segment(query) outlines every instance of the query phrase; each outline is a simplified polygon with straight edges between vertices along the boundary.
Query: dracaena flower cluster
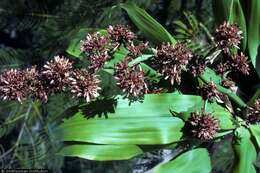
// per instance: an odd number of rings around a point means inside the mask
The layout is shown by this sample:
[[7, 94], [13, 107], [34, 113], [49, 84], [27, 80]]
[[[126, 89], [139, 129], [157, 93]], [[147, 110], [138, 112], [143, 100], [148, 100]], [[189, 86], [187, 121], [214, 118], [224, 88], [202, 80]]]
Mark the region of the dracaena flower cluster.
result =
[[71, 91], [75, 97], [82, 97], [86, 99], [87, 102], [91, 101], [91, 99], [93, 99], [99, 96], [98, 90], [102, 89], [97, 85], [101, 82], [100, 81], [97, 77], [97, 75], [89, 73], [86, 69], [77, 69], [73, 71], [72, 76], [70, 79], [70, 85]]
[[109, 26], [107, 30], [109, 34], [111, 39], [115, 42], [120, 44], [124, 44], [127, 45], [127, 44], [132, 42], [136, 37], [136, 35], [126, 27], [122, 25], [117, 25], [115, 26]]
[[250, 70], [248, 62], [248, 57], [243, 54], [244, 53], [239, 53], [241, 54], [235, 54], [230, 57], [226, 57], [228, 58], [224, 60], [224, 61], [217, 65], [217, 69], [216, 69], [218, 73], [223, 74], [229, 71], [234, 72], [240, 72], [245, 75], [248, 75]]
[[180, 84], [181, 82], [181, 76], [182, 72], [186, 70], [189, 62], [192, 59], [193, 55], [190, 49], [185, 46], [184, 44], [178, 43], [176, 45], [172, 45], [169, 43], [164, 43], [160, 46], [162, 47], [157, 48], [156, 59], [155, 57], [154, 63], [156, 67], [159, 71], [164, 77], [165, 79], [169, 79], [171, 84], [173, 85], [175, 83]]
[[87, 102], [94, 98], [98, 96], [97, 92], [99, 88], [98, 85], [100, 81], [98, 80], [96, 75], [88, 73], [83, 70], [77, 70], [73, 69], [72, 64], [68, 59], [62, 56], [55, 56], [53, 60], [46, 62], [42, 69], [38, 71], [35, 66], [25, 69], [14, 69], [8, 70], [4, 72], [0, 75], [0, 98], [3, 100], [16, 100], [20, 102], [24, 101], [26, 99], [31, 98], [34, 100], [39, 100], [43, 102], [48, 102], [48, 96], [53, 94], [62, 92], [68, 89], [77, 97], [84, 97]]
[[116, 66], [115, 77], [117, 81], [118, 86], [121, 88], [126, 95], [126, 97], [131, 98], [131, 97], [135, 98], [136, 97], [140, 97], [147, 93], [148, 89], [146, 82], [146, 78], [144, 73], [142, 70], [141, 66], [137, 64], [130, 67], [129, 66], [128, 64], [130, 59], [132, 58], [128, 57]]
[[212, 114], [211, 113], [203, 112], [193, 112], [192, 111], [191, 116], [186, 122], [185, 127], [188, 132], [190, 136], [201, 140], [210, 140], [214, 138], [220, 128], [220, 124], [218, 119], [214, 118]]
[[114, 26], [109, 26], [107, 29], [107, 34], [102, 34], [99, 32], [95, 32], [92, 34], [88, 34], [86, 38], [87, 39], [81, 40], [81, 49], [88, 57], [90, 61], [90, 64], [89, 69], [95, 72], [99, 70], [104, 66], [107, 61], [111, 59], [114, 52], [122, 45], [126, 46], [129, 50], [129, 55], [135, 57], [141, 55], [148, 45], [148, 43], [140, 43], [139, 45], [135, 46], [133, 42], [133, 40], [137, 38], [135, 34], [126, 27], [122, 25], [118, 25]]
[[111, 42], [110, 42], [108, 37], [103, 35], [100, 34], [102, 33], [96, 32], [92, 33], [94, 34], [88, 34], [85, 40], [81, 40], [81, 50], [88, 55], [90, 62], [89, 70], [90, 69], [94, 71], [98, 71], [101, 67], [102, 68], [106, 61], [110, 58], [108, 52], [111, 47]]
[[20, 102], [26, 99], [27, 93], [28, 88], [26, 78], [24, 74], [25, 74], [25, 72], [21, 70], [13, 69], [6, 71], [0, 75], [0, 96], [2, 100], [17, 100]]
[[230, 53], [230, 49], [235, 48], [240, 48], [238, 47], [241, 41], [242, 37], [242, 32], [239, 27], [238, 25], [234, 24], [230, 24], [226, 21], [216, 29], [215, 36], [215, 40], [218, 46], [226, 53]]
[[239, 49], [239, 45], [241, 41], [242, 37], [242, 32], [238, 26], [238, 25], [234, 24], [232, 25], [226, 22], [223, 22], [225, 23], [221, 25], [216, 29], [215, 36], [215, 40], [218, 47], [223, 50], [224, 54], [224, 57], [219, 64], [218, 64], [216, 69], [218, 73], [223, 74], [230, 71], [233, 72], [240, 72], [245, 75], [249, 75], [249, 70], [248, 57], [246, 56], [242, 53], [237, 53], [234, 51], [232, 51], [234, 48]]

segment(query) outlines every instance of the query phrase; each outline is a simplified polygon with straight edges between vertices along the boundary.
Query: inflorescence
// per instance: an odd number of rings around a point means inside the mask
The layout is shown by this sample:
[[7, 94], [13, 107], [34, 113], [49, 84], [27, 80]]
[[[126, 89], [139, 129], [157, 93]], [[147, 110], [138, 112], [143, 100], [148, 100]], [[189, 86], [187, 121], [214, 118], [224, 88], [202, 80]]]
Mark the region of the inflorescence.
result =
[[[54, 59], [46, 62], [42, 69], [38, 69], [34, 66], [26, 69], [12, 69], [4, 71], [0, 76], [0, 99], [5, 100], [13, 100], [21, 102], [29, 98], [35, 100], [39, 100], [46, 103], [49, 96], [57, 93], [69, 91], [74, 97], [84, 98], [88, 102], [98, 97], [100, 88], [99, 85], [101, 81], [98, 78], [97, 72], [104, 67], [108, 61], [112, 59], [115, 51], [123, 46], [128, 52], [125, 58], [115, 65], [114, 70], [114, 74], [117, 84], [122, 90], [126, 98], [141, 98], [147, 93], [157, 93], [163, 89], [152, 86], [149, 92], [148, 79], [140, 63], [130, 63], [131, 61], [140, 56], [146, 51], [154, 51], [154, 56], [152, 63], [165, 80], [169, 80], [171, 85], [180, 84], [182, 73], [188, 71], [195, 77], [200, 76], [205, 71], [207, 63], [206, 59], [200, 55], [195, 55], [189, 47], [184, 43], [178, 43], [174, 45], [167, 42], [163, 43], [155, 49], [151, 49], [148, 42], [136, 42], [137, 36], [125, 26], [119, 25], [114, 26], [109, 26], [105, 32], [96, 32], [87, 35], [85, 39], [81, 41], [81, 51], [88, 57], [90, 64], [87, 68], [75, 69], [72, 62], [63, 56], [55, 56]], [[248, 58], [242, 53], [237, 53], [233, 50], [239, 46], [242, 38], [242, 32], [237, 25], [232, 25], [226, 22], [216, 30], [215, 37], [216, 46], [224, 52], [224, 59], [218, 64], [216, 68], [219, 73], [224, 74], [230, 71], [239, 72], [248, 76], [250, 69], [248, 63]], [[192, 137], [203, 140], [209, 140], [214, 138], [220, 128], [219, 122], [211, 113], [203, 112], [192, 112], [190, 117], [185, 125], [188, 129]], [[220, 95], [216, 85], [213, 81], [199, 88], [200, 94], [204, 100], [214, 101], [212, 100]], [[255, 104], [249, 108], [248, 123], [254, 123], [260, 122], [260, 100], [256, 100]], [[234, 86], [234, 82], [228, 79], [222, 81], [222, 86], [229, 87]]]

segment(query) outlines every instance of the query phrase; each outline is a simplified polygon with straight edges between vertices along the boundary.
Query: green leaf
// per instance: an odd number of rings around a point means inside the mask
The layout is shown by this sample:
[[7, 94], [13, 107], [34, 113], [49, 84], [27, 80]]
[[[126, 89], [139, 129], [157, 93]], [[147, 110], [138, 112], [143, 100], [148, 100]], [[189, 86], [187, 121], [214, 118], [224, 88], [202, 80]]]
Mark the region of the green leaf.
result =
[[238, 24], [243, 32], [243, 41], [242, 39], [243, 50], [247, 49], [246, 48], [247, 42], [247, 29], [246, 22], [243, 10], [239, 0], [232, 0], [231, 4], [230, 5], [230, 9], [229, 20], [228, 18], [229, 23], [234, 24]]
[[132, 66], [139, 63], [147, 60], [153, 57], [155, 55], [149, 55], [143, 54], [145, 55], [142, 55], [134, 59], [130, 62], [127, 64], [130, 66]]
[[116, 51], [113, 55], [112, 59], [106, 63], [104, 68], [114, 68], [116, 64], [117, 64], [121, 61], [127, 56], [129, 52], [126, 48], [122, 47], [120, 47], [119, 50]]
[[259, 148], [260, 148], [260, 125], [250, 125], [250, 130], [256, 141]]
[[[248, 47], [249, 53], [252, 63], [256, 70], [258, 74], [259, 77], [260, 75], [260, 56], [258, 52], [258, 50], [260, 42], [260, 1], [258, 0], [251, 0], [250, 3], [251, 7], [248, 7], [251, 9], [249, 13], [250, 13], [248, 28]], [[258, 59], [257, 57], [258, 54]]]
[[149, 66], [144, 63], [140, 63], [141, 66], [143, 71], [145, 72], [145, 74], [151, 82], [156, 83], [158, 83], [160, 81], [161, 77], [161, 75], [155, 70]]
[[206, 149], [200, 148], [198, 149], [194, 149], [190, 151], [184, 153], [179, 156], [173, 160], [167, 163], [161, 165], [155, 169], [155, 173], [201, 173], [210, 173], [211, 171], [211, 163], [208, 151]]
[[141, 149], [137, 146], [133, 145], [101, 145], [81, 144], [75, 144], [71, 145], [68, 145], [62, 148], [60, 152], [57, 154], [65, 156], [70, 156], [82, 158], [92, 160], [100, 161], [119, 160], [126, 160], [143, 153]]
[[72, 38], [73, 38], [70, 42], [68, 47], [66, 51], [67, 53], [75, 57], [80, 58], [82, 57], [82, 51], [80, 49], [81, 44], [80, 41], [84, 39], [88, 32], [89, 32], [93, 29], [85, 28], [83, 28], [79, 30], [78, 33], [75, 34]]
[[[135, 102], [130, 105], [128, 100], [124, 99], [119, 99], [115, 113], [109, 113], [107, 119], [97, 118], [93, 118], [87, 119], [83, 117], [82, 113], [78, 113], [70, 119], [64, 121], [64, 122], [57, 130], [59, 140], [64, 141], [78, 141], [102, 144], [123, 144], [127, 145], [132, 144], [166, 144], [176, 142], [180, 140], [182, 136], [181, 130], [184, 124], [182, 120], [176, 117], [172, 117], [169, 111], [171, 105], [175, 105], [178, 101], [183, 99], [183, 95], [171, 94], [158, 94], [160, 95], [150, 94], [145, 96], [143, 103]], [[198, 98], [195, 96], [186, 96], [186, 101], [180, 101], [181, 105], [180, 110], [184, 110], [195, 104], [193, 98]]]
[[207, 67], [206, 66], [205, 72], [203, 74], [204, 79], [208, 81], [212, 81], [217, 84], [221, 84], [222, 80], [221, 76], [217, 75], [215, 71]]
[[126, 114], [136, 114], [133, 110], [130, 111], [126, 110], [125, 113], [118, 116], [118, 112], [113, 115], [107, 115], [110, 116], [115, 116], [107, 119], [103, 119], [97, 118], [86, 119], [81, 113], [76, 114], [74, 117], [64, 123], [61, 127], [64, 135], [63, 138], [64, 141], [78, 141], [102, 144], [165, 144], [179, 141], [182, 135], [181, 128], [183, 127], [183, 123], [180, 119], [171, 117], [166, 114], [161, 113], [156, 116], [143, 115], [145, 116], [129, 116]]
[[[220, 128], [223, 130], [227, 130], [234, 129], [235, 127], [234, 121], [231, 113], [225, 108], [221, 106], [216, 103], [210, 103], [212, 104], [207, 104], [206, 110], [204, 111], [212, 113], [212, 115], [220, 121]], [[194, 107], [190, 107], [186, 112], [182, 112], [176, 117], [181, 117], [179, 118], [186, 120], [190, 117], [190, 113], [192, 112], [201, 111], [203, 107], [203, 102], [201, 101], [202, 102], [197, 102], [197, 105], [194, 105]], [[181, 101], [179, 105], [178, 103], [176, 106], [178, 109], [178, 106], [181, 107]], [[171, 110], [177, 112], [176, 109], [172, 108]]]
[[166, 29], [152, 17], [144, 10], [136, 6], [135, 4], [131, 3], [123, 3], [125, 4], [120, 4], [120, 7], [126, 11], [132, 21], [143, 34], [150, 40], [156, 43], [167, 42], [174, 44], [176, 43], [176, 41]]
[[215, 118], [219, 119], [220, 123], [220, 126], [222, 130], [225, 130], [234, 129], [235, 127], [234, 121], [231, 113], [225, 108], [221, 106], [216, 103], [211, 103], [213, 104], [208, 104], [206, 111], [209, 112], [211, 112]]
[[218, 23], [223, 23], [224, 20], [227, 20], [230, 14], [230, 9], [232, 0], [212, 0], [212, 4], [214, 13], [214, 15]]
[[236, 142], [233, 146], [235, 153], [237, 157], [237, 163], [234, 168], [234, 173], [256, 173], [256, 171], [254, 165], [255, 160], [257, 155], [256, 150], [253, 144], [250, 139], [251, 137], [250, 133], [246, 128], [242, 127], [241, 127], [237, 129], [236, 128], [235, 134], [236, 138]]

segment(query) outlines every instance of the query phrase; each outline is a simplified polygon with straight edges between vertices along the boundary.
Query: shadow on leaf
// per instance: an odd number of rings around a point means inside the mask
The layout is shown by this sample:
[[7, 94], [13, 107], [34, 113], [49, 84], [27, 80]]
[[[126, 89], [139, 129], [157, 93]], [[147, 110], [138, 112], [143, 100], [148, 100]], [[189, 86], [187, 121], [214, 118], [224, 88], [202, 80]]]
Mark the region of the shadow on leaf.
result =
[[90, 118], [95, 118], [95, 116], [98, 116], [100, 119], [103, 115], [106, 118], [108, 118], [108, 113], [115, 113], [115, 109], [117, 105], [117, 100], [114, 98], [105, 98], [101, 100], [92, 101], [92, 102], [85, 105], [80, 106], [80, 109], [82, 113], [83, 113], [85, 118], [89, 119]]

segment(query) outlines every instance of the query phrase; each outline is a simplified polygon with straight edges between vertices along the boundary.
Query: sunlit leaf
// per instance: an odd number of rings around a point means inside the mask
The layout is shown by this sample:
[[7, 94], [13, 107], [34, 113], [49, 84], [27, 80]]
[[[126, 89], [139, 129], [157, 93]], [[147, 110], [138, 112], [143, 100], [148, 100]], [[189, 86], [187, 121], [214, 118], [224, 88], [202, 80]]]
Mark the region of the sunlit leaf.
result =
[[260, 1], [258, 0], [251, 0], [250, 3], [251, 7], [247, 7], [251, 9], [249, 12], [250, 14], [248, 26], [248, 47], [249, 53], [252, 63], [256, 70], [259, 76], [260, 76], [260, 56], [258, 50], [260, 43]]
[[208, 151], [207, 150], [202, 148], [197, 148], [199, 149], [194, 149], [190, 151], [184, 153], [179, 156], [173, 160], [167, 163], [161, 165], [155, 169], [155, 173], [187, 173], [185, 172], [192, 173], [210, 173], [211, 171], [211, 163]]
[[236, 142], [233, 146], [235, 153], [237, 157], [237, 162], [234, 168], [234, 173], [256, 173], [256, 171], [254, 165], [255, 160], [257, 155], [256, 150], [253, 144], [250, 139], [251, 137], [250, 132], [246, 129], [243, 127], [239, 127], [235, 132], [236, 138]]
[[257, 143], [258, 147], [260, 147], [260, 125], [250, 125], [250, 130], [255, 139]]
[[131, 3], [124, 3], [126, 4], [121, 4], [120, 7], [126, 11], [132, 21], [145, 36], [150, 40], [156, 43], [167, 42], [174, 44], [176, 43], [176, 41], [166, 29], [152, 17], [144, 10], [136, 6], [135, 4]]
[[186, 96], [175, 94], [161, 94], [157, 95], [151, 94], [145, 96], [143, 103], [135, 102], [130, 105], [128, 100], [124, 99], [119, 99], [115, 113], [108, 113], [108, 118], [95, 118], [85, 119], [82, 113], [78, 113], [73, 117], [65, 121], [56, 132], [60, 133], [59, 140], [68, 141], [79, 141], [102, 144], [165, 144], [179, 141], [182, 136], [181, 130], [184, 124], [181, 119], [172, 117], [169, 110], [174, 103], [179, 103], [175, 105], [181, 105], [179, 110], [183, 111], [195, 105], [198, 100], [198, 96]]
[[62, 148], [62, 150], [57, 154], [65, 156], [70, 156], [82, 158], [90, 160], [102, 161], [117, 160], [126, 160], [143, 153], [141, 149], [137, 146], [133, 145], [101, 145], [81, 144], [75, 144], [71, 145], [68, 145]]

